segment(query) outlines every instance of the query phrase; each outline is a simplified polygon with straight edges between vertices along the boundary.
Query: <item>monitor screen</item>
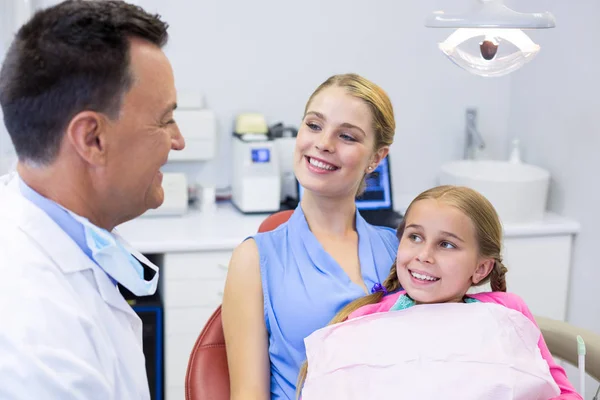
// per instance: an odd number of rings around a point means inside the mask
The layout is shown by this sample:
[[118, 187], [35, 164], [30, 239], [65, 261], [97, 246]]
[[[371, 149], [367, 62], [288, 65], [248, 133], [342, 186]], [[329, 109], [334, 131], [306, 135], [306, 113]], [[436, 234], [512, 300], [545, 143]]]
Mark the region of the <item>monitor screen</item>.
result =
[[[370, 174], [366, 177], [366, 188], [363, 194], [356, 199], [356, 205], [359, 210], [390, 209], [392, 208], [390, 176], [388, 161], [388, 157], [384, 158], [377, 168]], [[302, 198], [303, 190], [302, 186], [299, 185], [299, 200]]]

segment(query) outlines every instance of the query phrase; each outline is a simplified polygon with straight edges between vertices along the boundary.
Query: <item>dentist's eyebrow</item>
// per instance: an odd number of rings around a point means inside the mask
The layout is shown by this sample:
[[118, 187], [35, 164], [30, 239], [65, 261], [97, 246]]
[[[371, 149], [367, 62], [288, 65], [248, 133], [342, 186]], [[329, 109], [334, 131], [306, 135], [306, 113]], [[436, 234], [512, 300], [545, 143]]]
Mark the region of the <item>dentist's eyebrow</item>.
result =
[[169, 105], [162, 114], [161, 119], [161, 120], [165, 118], [170, 112], [172, 112], [177, 109], [177, 103], [173, 103]]

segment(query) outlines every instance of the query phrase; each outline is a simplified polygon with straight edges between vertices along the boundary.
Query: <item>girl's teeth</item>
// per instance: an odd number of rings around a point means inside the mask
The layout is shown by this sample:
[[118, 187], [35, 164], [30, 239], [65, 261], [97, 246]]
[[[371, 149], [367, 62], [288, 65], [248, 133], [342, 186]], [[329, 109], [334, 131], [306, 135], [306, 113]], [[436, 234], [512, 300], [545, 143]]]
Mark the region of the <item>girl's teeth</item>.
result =
[[432, 281], [436, 281], [440, 279], [430, 276], [421, 274], [414, 272], [410, 271], [411, 275], [416, 278], [421, 280]]
[[333, 170], [337, 168], [319, 161], [312, 158], [309, 158], [309, 163], [319, 168], [327, 170]]

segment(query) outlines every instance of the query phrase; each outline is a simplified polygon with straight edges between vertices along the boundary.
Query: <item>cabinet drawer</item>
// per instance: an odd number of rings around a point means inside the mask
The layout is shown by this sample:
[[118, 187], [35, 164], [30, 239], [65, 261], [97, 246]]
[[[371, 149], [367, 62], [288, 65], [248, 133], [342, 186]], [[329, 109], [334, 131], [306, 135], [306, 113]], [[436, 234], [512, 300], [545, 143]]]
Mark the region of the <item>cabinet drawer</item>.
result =
[[172, 334], [178, 334], [193, 333], [197, 335], [201, 332], [210, 317], [216, 309], [216, 307], [191, 308], [187, 307], [185, 308], [169, 308], [165, 310], [165, 331], [167, 335]]
[[177, 253], [166, 253], [164, 259], [163, 278], [168, 281], [173, 280], [202, 279], [225, 279], [229, 262], [231, 257], [232, 251], [209, 251], [205, 252]]
[[166, 345], [165, 352], [165, 364], [166, 386], [180, 386], [185, 385], [185, 376], [191, 352], [199, 334], [182, 334], [166, 335], [165, 338]]
[[165, 308], [190, 307], [212, 307], [216, 308], [222, 301], [224, 287], [225, 283], [225, 279], [213, 280], [189, 279], [187, 280], [176, 280], [163, 282], [163, 297]]
[[169, 386], [166, 388], [166, 392], [165, 399], [168, 400], [185, 400], [185, 386]]
[[506, 276], [507, 290], [521, 296], [534, 315], [564, 321], [566, 317], [569, 283], [570, 260], [572, 247], [572, 239], [570, 235], [557, 236], [505, 239], [504, 262], [509, 271]]

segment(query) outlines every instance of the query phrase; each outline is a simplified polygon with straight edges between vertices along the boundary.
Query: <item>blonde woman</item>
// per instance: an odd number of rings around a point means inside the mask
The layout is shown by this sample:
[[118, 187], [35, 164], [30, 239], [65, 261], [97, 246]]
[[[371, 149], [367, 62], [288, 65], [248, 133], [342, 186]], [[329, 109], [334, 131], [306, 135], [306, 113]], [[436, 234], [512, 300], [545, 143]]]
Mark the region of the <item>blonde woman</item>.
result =
[[340, 309], [350, 302], [380, 288], [393, 263], [398, 241], [392, 229], [369, 225], [356, 210], [355, 196], [363, 190], [365, 176], [375, 169], [388, 152], [394, 136], [395, 123], [392, 105], [386, 93], [375, 84], [356, 74], [334, 75], [320, 85], [308, 100], [296, 141], [294, 160], [295, 175], [304, 189], [302, 200], [288, 222], [274, 231], [256, 235], [243, 243], [235, 250], [230, 263], [222, 308], [231, 386], [231, 399], [294, 399], [298, 372], [305, 357], [304, 338], [327, 323]]

